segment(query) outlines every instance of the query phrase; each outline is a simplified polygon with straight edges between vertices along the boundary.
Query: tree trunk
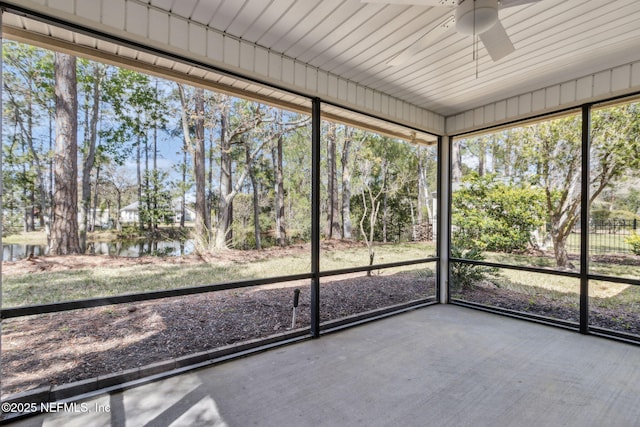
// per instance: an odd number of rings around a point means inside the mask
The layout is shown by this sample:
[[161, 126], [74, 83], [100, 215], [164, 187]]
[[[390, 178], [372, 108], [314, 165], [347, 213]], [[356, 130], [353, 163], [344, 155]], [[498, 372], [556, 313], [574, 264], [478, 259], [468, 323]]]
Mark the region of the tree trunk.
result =
[[28, 216], [29, 222], [29, 230], [31, 231], [35, 231], [35, 213], [34, 213], [36, 205], [35, 200], [35, 195], [34, 191], [30, 191], [29, 194], [29, 208], [28, 212], [29, 212]]
[[226, 208], [227, 204], [224, 197], [221, 197], [220, 204], [220, 208], [218, 216], [218, 222], [216, 231], [215, 242], [215, 248], [220, 249], [224, 249], [228, 247], [227, 238], [230, 234], [229, 226], [225, 226], [224, 224], [230, 224], [231, 222], [230, 218], [231, 210]]
[[120, 220], [120, 214], [122, 199], [122, 195], [120, 190], [116, 189], [117, 194], [116, 195], [116, 212], [115, 219], [116, 217], [115, 223], [116, 229], [118, 232], [122, 231], [122, 226]]
[[76, 58], [66, 54], [56, 52], [54, 64], [55, 81], [56, 117], [56, 139], [54, 169], [55, 190], [53, 196], [53, 219], [51, 229], [51, 240], [49, 248], [49, 253], [61, 255], [81, 253], [78, 235], [77, 202], [77, 89], [76, 70]]
[[152, 151], [152, 190], [151, 188], [152, 200], [151, 205], [153, 212], [153, 225], [154, 229], [158, 229], [158, 224], [161, 219], [158, 214], [159, 214], [158, 209], [158, 181], [159, 177], [157, 169], [157, 126], [158, 125], [154, 124], [153, 134]]
[[[22, 187], [22, 197], [24, 201], [23, 214], [23, 231], [26, 232], [35, 231], [30, 228], [31, 221], [30, 220], [30, 214], [32, 217], [33, 211], [33, 207], [27, 202], [30, 198], [28, 190], [26, 184]], [[26, 169], [26, 165], [22, 165], [22, 173], [25, 178], [27, 174]]]
[[254, 229], [255, 247], [257, 250], [261, 250], [261, 233], [259, 217], [260, 212], [259, 199], [259, 190], [257, 181], [253, 167], [253, 161], [249, 144], [245, 144], [246, 166], [247, 167], [252, 187], [253, 205]]
[[452, 168], [451, 173], [451, 183], [459, 183], [462, 178], [462, 161], [461, 157], [460, 142], [452, 142], [451, 157]]
[[209, 213], [207, 209], [206, 192], [206, 161], [205, 138], [204, 113], [204, 90], [200, 88], [195, 88], [195, 136], [193, 153], [194, 163], [194, 175], [196, 183], [196, 192], [195, 209], [196, 213], [195, 224], [195, 232], [202, 245], [207, 248], [209, 247], [211, 226]]
[[480, 137], [477, 141], [478, 141], [478, 148], [479, 152], [478, 161], [478, 175], [481, 177], [485, 175], [486, 169], [485, 171], [486, 157], [486, 141], [484, 137]]
[[[566, 242], [566, 238], [561, 233], [557, 232], [551, 232], [552, 236], [554, 249], [554, 254], [556, 261], [557, 267], [574, 269], [575, 267], [569, 260], [568, 253], [565, 246]], [[557, 224], [552, 224], [552, 229], [558, 227]]]
[[27, 138], [29, 145], [29, 150], [32, 156], [37, 173], [37, 179], [39, 195], [39, 224], [42, 228], [45, 224], [44, 219], [44, 215], [47, 210], [46, 201], [46, 194], [44, 182], [44, 170], [42, 166], [42, 163], [33, 143], [33, 110], [32, 93], [30, 88], [28, 95], [28, 111]]
[[350, 151], [352, 143], [353, 133], [352, 129], [346, 126], [345, 127], [345, 136], [342, 149], [341, 161], [342, 167], [342, 239], [352, 239], [352, 228], [350, 207], [351, 191]]
[[[51, 234], [51, 223], [53, 215], [53, 200], [54, 178], [53, 168], [54, 163], [53, 156], [50, 156], [48, 164], [49, 174], [48, 181], [49, 201], [47, 213], [47, 219], [45, 222], [45, 227], [47, 239], [47, 248], [50, 244]], [[48, 127], [49, 128], [48, 143], [49, 152], [53, 153], [54, 141], [54, 123], [55, 119], [53, 116], [53, 108], [51, 108], [52, 113], [49, 114]]]
[[223, 106], [221, 110], [221, 129], [220, 133], [221, 155], [221, 163], [220, 196], [216, 236], [215, 247], [221, 249], [227, 247], [227, 242], [233, 238], [231, 230], [232, 220], [232, 204], [229, 195], [233, 192], [232, 171], [231, 144], [227, 137], [227, 108]]
[[186, 188], [187, 165], [187, 154], [189, 151], [189, 147], [192, 145], [191, 140], [189, 126], [188, 113], [187, 115], [188, 106], [183, 87], [181, 84], [177, 84], [178, 91], [181, 104], [181, 120], [183, 131], [183, 138], [184, 142], [183, 151], [183, 162], [181, 166], [182, 172], [181, 201], [181, 214], [180, 227], [184, 228], [185, 224], [186, 202], [186, 194], [187, 186]]
[[499, 141], [496, 134], [491, 135], [491, 173], [497, 173], [499, 166], [499, 155], [500, 148]]
[[136, 165], [137, 189], [138, 211], [138, 221], [140, 230], [144, 230], [144, 225], [142, 211], [142, 202], [143, 204], [142, 195], [142, 185], [141, 162], [141, 148], [142, 140], [139, 135], [137, 139], [136, 150]]
[[209, 217], [209, 222], [211, 225], [211, 213], [213, 209], [214, 195], [214, 182], [213, 178], [214, 162], [214, 148], [215, 144], [214, 139], [214, 133], [212, 128], [209, 133], [209, 138], [210, 142], [208, 150], [209, 163], [208, 176], [208, 183], [207, 206], [207, 210]]
[[181, 166], [182, 171], [181, 199], [180, 210], [181, 208], [180, 228], [185, 228], [186, 202], [186, 182], [187, 160], [187, 150], [185, 146], [183, 153], [183, 163]]
[[[206, 197], [206, 163], [204, 112], [204, 90], [200, 88], [196, 88], [194, 92], [194, 113], [195, 117], [194, 130], [194, 137], [192, 140], [190, 132], [189, 108], [183, 85], [177, 84], [181, 103], [181, 118], [183, 130], [183, 136], [185, 143], [185, 149], [190, 152], [194, 162], [194, 174], [196, 187], [195, 214], [195, 229], [194, 231], [197, 243], [200, 247], [207, 250], [210, 248], [211, 230], [210, 212], [208, 208]], [[185, 154], [183, 172], [183, 183], [186, 179], [186, 152]], [[184, 226], [184, 193], [183, 195], [181, 227]]]
[[507, 132], [505, 138], [504, 159], [503, 164], [504, 162], [504, 174], [506, 178], [510, 178], [512, 173], [512, 165], [511, 167], [512, 159], [512, 145], [511, 136], [509, 132]]
[[[33, 103], [32, 96], [33, 94], [29, 84], [29, 89], [25, 95], [27, 107], [26, 117], [27, 123], [25, 124], [21, 114], [15, 114], [16, 125], [20, 127], [23, 135], [22, 139], [22, 148], [25, 149], [25, 141], [26, 141], [29, 153], [32, 157], [33, 165], [36, 171], [36, 179], [39, 195], [39, 222], [41, 227], [45, 225], [44, 218], [44, 213], [47, 212], [46, 199], [46, 194], [44, 182], [44, 170], [38, 153], [34, 146]], [[32, 204], [31, 202], [30, 212], [25, 204], [24, 231], [35, 231], [35, 220], [34, 215], [35, 205], [35, 194], [31, 194]], [[14, 108], [19, 112], [21, 108], [9, 88], [5, 86], [8, 95]], [[28, 200], [27, 191], [25, 188], [24, 193], [25, 201]], [[23, 167], [23, 173], [25, 177], [27, 176], [26, 167]]]
[[337, 174], [337, 161], [336, 154], [337, 134], [336, 125], [333, 123], [329, 123], [329, 128], [327, 134], [327, 153], [328, 175], [328, 189], [327, 212], [327, 238], [331, 239], [340, 235], [340, 225], [338, 221], [339, 216], [338, 197]]
[[[379, 192], [375, 197], [373, 194], [370, 187], [365, 185], [369, 198], [369, 202], [372, 208], [368, 209], [367, 204], [368, 203], [365, 194], [365, 188], [362, 189], [362, 197], [364, 210], [360, 222], [360, 229], [368, 250], [369, 260], [369, 266], [373, 265], [375, 257], [374, 242], [373, 243], [375, 226], [377, 220], [377, 216], [380, 205], [378, 198], [380, 194]], [[364, 221], [367, 217], [368, 213], [369, 225], [369, 231], [368, 235], [364, 228]], [[367, 270], [367, 276], [371, 276], [371, 270]]]
[[97, 220], [97, 213], [99, 202], [98, 198], [99, 194], [100, 170], [100, 165], [98, 164], [96, 168], [96, 172], [94, 190], [92, 212], [92, 216], [90, 226], [90, 231], [94, 231]]
[[[249, 170], [256, 157], [267, 143], [271, 142], [272, 138], [261, 138], [256, 147], [252, 147], [249, 155], [250, 163], [246, 164], [238, 176], [235, 186], [233, 185], [232, 168], [233, 164], [232, 151], [232, 144], [250, 144], [250, 142], [241, 140], [240, 136], [255, 129], [258, 129], [263, 116], [258, 105], [250, 106], [244, 110], [247, 115], [244, 121], [232, 129], [229, 126], [228, 116], [230, 112], [229, 98], [225, 97], [220, 108], [221, 118], [220, 146], [221, 152], [221, 164], [220, 195], [218, 217], [216, 228], [215, 247], [222, 249], [227, 247], [227, 242], [233, 242], [232, 226], [233, 222], [233, 203], [234, 199], [243, 186], [249, 174]], [[252, 136], [249, 141], [257, 142]]]
[[284, 188], [283, 159], [283, 137], [281, 134], [277, 140], [277, 144], [275, 152], [276, 156], [275, 172], [276, 184], [276, 195], [275, 199], [276, 203], [276, 240], [278, 245], [282, 247], [286, 245], [285, 209]]
[[417, 223], [420, 224], [430, 219], [429, 208], [429, 202], [427, 182], [426, 176], [427, 172], [425, 153], [426, 150], [422, 147], [418, 147], [417, 151], [418, 157], [418, 187], [417, 210]]
[[81, 248], [83, 252], [86, 250], [86, 236], [88, 229], [88, 220], [91, 207], [91, 172], [94, 166], [97, 141], [97, 126], [99, 118], [99, 107], [102, 77], [102, 70], [101, 66], [96, 64], [93, 70], [93, 83], [92, 92], [93, 104], [89, 115], [88, 108], [86, 112], [88, 131], [85, 138], [83, 152], [81, 191], [82, 191], [80, 209], [79, 236]]
[[412, 241], [417, 241], [417, 233], [416, 220], [412, 201], [409, 201], [410, 210], [410, 214], [412, 227]]
[[144, 140], [144, 148], [145, 164], [143, 176], [144, 180], [144, 201], [147, 223], [147, 230], [153, 230], [154, 217], [154, 213], [152, 211], [151, 199], [150, 182], [149, 154], [149, 146], [148, 135], [145, 129]]
[[382, 229], [383, 237], [383, 243], [387, 243], [388, 240], [387, 235], [388, 213], [388, 199], [386, 191], [383, 196], [383, 231]]
[[[387, 203], [387, 199], [388, 195], [387, 191], [384, 191], [383, 198], [383, 222], [382, 226], [383, 228], [382, 232], [383, 236], [383, 243], [387, 243], [387, 224], [388, 220]], [[388, 162], [386, 158], [383, 158], [381, 163], [382, 183], [382, 189], [387, 189], [387, 176]], [[376, 223], [372, 223], [372, 227], [373, 225]], [[373, 232], [372, 234], [372, 240], [373, 238]]]

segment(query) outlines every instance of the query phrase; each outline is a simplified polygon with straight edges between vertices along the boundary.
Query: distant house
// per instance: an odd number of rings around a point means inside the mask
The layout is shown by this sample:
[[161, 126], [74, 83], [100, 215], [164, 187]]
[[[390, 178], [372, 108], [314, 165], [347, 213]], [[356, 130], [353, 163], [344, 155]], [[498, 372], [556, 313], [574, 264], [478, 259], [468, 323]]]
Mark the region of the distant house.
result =
[[[110, 209], [95, 209], [91, 208], [87, 213], [87, 221], [90, 228], [106, 228], [110, 226]], [[80, 212], [78, 210], [78, 221], [81, 220], [80, 216]], [[94, 218], [95, 220], [95, 224], [93, 224]]]
[[[139, 202], [136, 201], [126, 206], [120, 210], [120, 223], [137, 223], [139, 220]], [[180, 222], [181, 218], [181, 201], [179, 198], [172, 201], [173, 222]], [[187, 206], [185, 206], [185, 222], [195, 221], [195, 211]]]
[[120, 210], [120, 223], [137, 223], [139, 220], [139, 202], [135, 202], [126, 206]]
[[[195, 211], [191, 209], [187, 206], [185, 206], [185, 219], [184, 217], [185, 222], [190, 222], [195, 221], [195, 217], [196, 217]], [[174, 202], [173, 206], [174, 216], [174, 221], [176, 222], [180, 222], [182, 213], [181, 212], [180, 201], [178, 201], [177, 206]]]

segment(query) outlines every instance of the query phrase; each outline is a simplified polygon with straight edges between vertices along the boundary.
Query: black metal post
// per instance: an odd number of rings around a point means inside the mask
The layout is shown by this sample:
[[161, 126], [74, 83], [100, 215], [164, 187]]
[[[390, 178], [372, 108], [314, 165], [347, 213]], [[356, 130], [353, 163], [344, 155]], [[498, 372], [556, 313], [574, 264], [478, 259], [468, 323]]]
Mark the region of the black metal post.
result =
[[436, 301], [443, 302], [443, 288], [444, 281], [440, 279], [446, 276], [441, 273], [444, 265], [442, 248], [441, 247], [443, 241], [442, 238], [449, 239], [442, 231], [447, 220], [443, 208], [443, 199], [446, 204], [447, 199], [443, 190], [443, 183], [447, 180], [444, 180], [442, 174], [444, 170], [443, 165], [443, 140], [442, 136], [438, 136], [437, 141], [437, 200], [436, 221], [434, 225], [436, 233], [436, 256], [439, 260], [436, 265]]
[[319, 98], [312, 99], [312, 163], [311, 216], [311, 271], [312, 275], [311, 284], [311, 302], [310, 313], [311, 333], [313, 337], [317, 338], [320, 334], [320, 152], [321, 118], [320, 114], [321, 106], [321, 102]]
[[589, 280], [588, 276], [589, 272], [589, 213], [590, 167], [591, 119], [591, 105], [582, 105], [582, 142], [581, 207], [581, 217], [580, 215], [581, 227], [580, 278], [580, 333], [587, 334], [589, 330]]
[[[0, 247], [2, 247], [3, 223], [4, 220], [3, 215], [3, 205], [2, 200], [4, 184], [3, 183], [3, 149], [0, 153], [0, 218], [3, 220], [0, 220]], [[1, 93], [3, 86], [3, 57], [0, 56], [0, 135], [3, 135], [2, 131], [3, 113], [4, 112], [3, 105], [3, 96], [2, 98]], [[3, 290], [2, 272], [3, 256], [3, 251], [0, 255], [0, 310], [3, 304], [2, 298]], [[4, 9], [0, 9], [0, 54], [3, 50], [3, 17]], [[2, 318], [0, 315], [0, 337], [2, 334]], [[0, 338], [0, 356], [2, 355], [2, 341]], [[0, 394], [2, 394], [2, 384], [0, 380]], [[0, 368], [2, 368], [2, 358], [0, 357]]]

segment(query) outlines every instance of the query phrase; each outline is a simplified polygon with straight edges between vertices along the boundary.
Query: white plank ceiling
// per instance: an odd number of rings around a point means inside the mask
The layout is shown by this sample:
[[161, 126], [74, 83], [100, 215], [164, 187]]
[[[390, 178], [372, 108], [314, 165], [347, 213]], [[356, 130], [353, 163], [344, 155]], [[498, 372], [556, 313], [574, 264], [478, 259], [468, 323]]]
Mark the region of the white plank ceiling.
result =
[[[402, 66], [392, 66], [387, 63], [453, 13], [450, 8], [362, 2], [355, 0], [0, 0], [64, 20], [138, 42], [216, 65], [238, 73], [333, 102], [433, 132], [453, 134], [621, 94], [640, 90], [640, 0], [542, 0], [500, 10], [499, 17], [515, 47], [514, 52], [496, 62], [492, 61], [483, 45], [479, 43], [477, 61], [473, 58], [474, 36], [466, 36], [451, 30], [429, 44]], [[7, 13], [4, 20], [7, 26], [163, 68], [198, 76], [202, 70], [157, 57], [25, 18]], [[207, 71], [202, 78], [235, 88], [243, 88], [244, 83]], [[308, 105], [308, 100], [292, 98], [286, 102]], [[281, 91], [272, 96], [280, 100], [291, 96]], [[248, 90], [261, 95], [266, 89], [257, 86]], [[403, 0], [387, 0], [398, 4]]]
[[473, 37], [450, 32], [422, 51], [403, 67], [386, 65], [389, 60], [411, 44], [451, 12], [446, 8], [362, 3], [358, 0], [142, 0], [144, 4], [187, 18], [321, 69], [443, 115], [448, 116], [528, 91], [578, 78], [605, 69], [640, 60], [640, 0], [546, 0], [501, 10], [500, 17], [517, 51], [497, 62], [492, 62], [484, 48], [480, 44], [476, 78], [476, 64], [473, 59]]
[[[311, 114], [311, 103], [309, 98], [248, 81], [218, 72], [189, 65], [182, 62], [127, 47], [70, 30], [6, 12], [3, 16], [4, 32], [10, 39], [28, 43], [55, 50], [64, 51], [87, 58], [133, 69], [161, 77], [196, 85], [228, 94], [255, 100], [305, 114]], [[438, 138], [433, 134], [412, 129], [380, 119], [370, 115], [362, 114], [333, 105], [324, 105], [322, 109], [323, 118], [365, 128], [375, 132], [425, 145], [434, 145]]]

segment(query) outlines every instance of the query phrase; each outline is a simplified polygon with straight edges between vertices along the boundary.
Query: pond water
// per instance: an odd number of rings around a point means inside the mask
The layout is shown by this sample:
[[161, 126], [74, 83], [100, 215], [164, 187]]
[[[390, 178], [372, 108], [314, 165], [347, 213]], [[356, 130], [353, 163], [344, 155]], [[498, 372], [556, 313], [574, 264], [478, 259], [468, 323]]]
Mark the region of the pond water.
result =
[[[86, 253], [91, 254], [114, 255], [125, 257], [137, 257], [146, 255], [169, 256], [177, 256], [188, 255], [194, 252], [194, 244], [193, 240], [179, 241], [136, 240], [136, 241], [104, 242], [93, 242], [89, 243]], [[25, 258], [30, 254], [37, 256], [42, 255], [46, 253], [46, 247], [38, 245], [10, 244], [3, 244], [3, 261], [14, 261]]]

